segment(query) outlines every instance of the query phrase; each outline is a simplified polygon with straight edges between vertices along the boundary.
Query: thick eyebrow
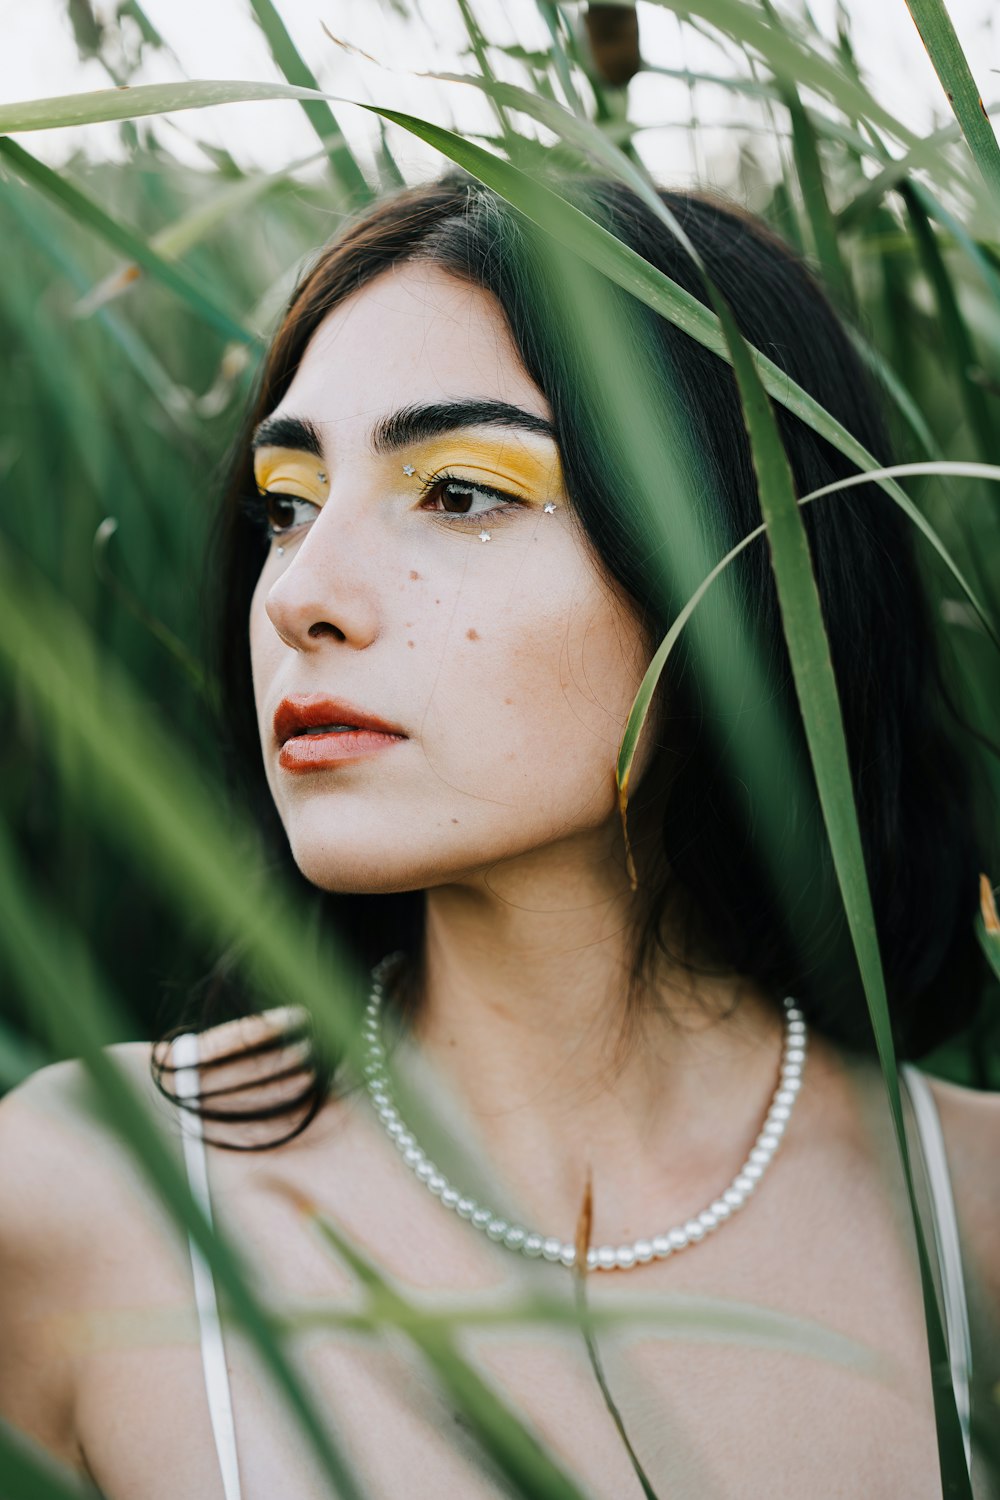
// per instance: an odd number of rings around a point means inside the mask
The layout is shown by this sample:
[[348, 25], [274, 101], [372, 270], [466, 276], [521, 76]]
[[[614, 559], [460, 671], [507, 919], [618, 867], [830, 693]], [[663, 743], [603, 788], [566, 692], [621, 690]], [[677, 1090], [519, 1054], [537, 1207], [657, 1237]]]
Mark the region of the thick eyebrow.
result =
[[[556, 430], [551, 422], [513, 404], [491, 400], [459, 400], [404, 407], [380, 419], [369, 435], [369, 445], [375, 454], [382, 455], [398, 451], [418, 441], [472, 426], [493, 426], [539, 433], [557, 442]], [[282, 446], [300, 450], [321, 459], [324, 457], [320, 430], [310, 419], [283, 415], [265, 419], [255, 430], [251, 444], [251, 452], [262, 446]]]

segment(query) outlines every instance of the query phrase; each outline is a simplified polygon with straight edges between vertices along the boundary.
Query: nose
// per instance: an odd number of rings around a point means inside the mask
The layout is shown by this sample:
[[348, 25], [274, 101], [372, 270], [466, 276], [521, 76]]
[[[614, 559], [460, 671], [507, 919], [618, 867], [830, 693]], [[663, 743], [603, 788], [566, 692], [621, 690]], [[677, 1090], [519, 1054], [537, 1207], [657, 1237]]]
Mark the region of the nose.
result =
[[283, 544], [290, 555], [279, 559], [273, 550], [264, 566], [279, 570], [264, 599], [264, 608], [277, 634], [291, 649], [302, 651], [316, 650], [328, 635], [360, 650], [375, 641], [381, 629], [380, 601], [384, 593], [386, 535], [371, 516], [365, 519], [365, 507], [357, 486], [344, 475], [341, 484], [332, 489], [316, 517]]

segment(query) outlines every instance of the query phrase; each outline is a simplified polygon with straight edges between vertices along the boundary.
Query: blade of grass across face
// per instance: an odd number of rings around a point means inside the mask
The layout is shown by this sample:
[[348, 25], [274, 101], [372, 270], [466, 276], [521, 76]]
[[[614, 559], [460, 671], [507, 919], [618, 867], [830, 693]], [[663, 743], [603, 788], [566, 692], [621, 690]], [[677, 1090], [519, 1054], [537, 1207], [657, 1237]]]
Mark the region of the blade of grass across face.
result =
[[[400, 112], [364, 105], [404, 126], [494, 189], [559, 242], [690, 335], [731, 363], [718, 315], [555, 192], [517, 168], [454, 133]], [[621, 176], [661, 216], [667, 211], [650, 183], [594, 126], [549, 101], [537, 99], [515, 85], [500, 83], [492, 85], [468, 75], [435, 74], [427, 75], [495, 90], [514, 107], [522, 109]], [[752, 353], [766, 391], [862, 469], [881, 471], [881, 465], [840, 423], [770, 359], [755, 348]], [[969, 600], [994, 644], [1000, 649], [1000, 635], [988, 613], [929, 522], [892, 478], [877, 480], [932, 545]]]
[[[727, 360], [729, 356], [715, 314], [556, 194], [533, 182], [515, 167], [450, 131], [397, 111], [344, 99], [407, 128], [501, 192], [520, 196], [518, 206], [556, 238], [569, 245], [609, 277]], [[201, 81], [187, 84], [146, 86], [41, 100], [0, 108], [0, 129], [31, 129], [123, 118], [248, 99], [308, 97], [317, 92], [288, 86]], [[839, 423], [760, 351], [753, 351], [767, 391], [862, 468], [876, 468], [877, 462]], [[937, 535], [902, 490], [890, 481], [880, 481], [943, 559], [999, 649], [1000, 641], [991, 619]], [[463, 75], [429, 75], [454, 77], [456, 81], [497, 90], [499, 97], [508, 89], [528, 113], [543, 106], [560, 111], [560, 107], [508, 84], [487, 85], [483, 80]], [[552, 125], [561, 135], [569, 127]], [[568, 121], [576, 117], [561, 111]]]
[[981, 96], [943, 0], [906, 0], [907, 7], [975, 160], [994, 197], [994, 205], [1000, 205], [1000, 150]]
[[249, 343], [255, 338], [230, 314], [186, 276], [157, 254], [138, 234], [115, 220], [87, 195], [57, 172], [35, 158], [17, 143], [7, 138], [0, 138], [0, 161], [4, 161], [25, 180], [43, 191], [71, 214], [74, 219], [95, 231], [108, 243], [145, 269], [150, 275], [182, 299], [193, 312], [231, 339]]
[[[647, 187], [642, 194], [699, 266], [729, 352], [740, 393], [756, 472], [786, 641], [826, 831], [867, 1001], [888, 1096], [918, 1250], [939, 1441], [939, 1454], [945, 1495], [971, 1499], [961, 1428], [948, 1365], [946, 1345], [911, 1172], [891, 1026], [838, 695], [808, 543], [794, 491], [793, 478], [759, 368], [726, 303], [713, 286], [693, 248], [667, 208]], [[509, 175], [517, 170], [489, 158], [482, 173], [469, 164], [469, 144], [435, 130], [431, 142], [498, 190], [511, 203], [547, 228], [556, 224], [554, 238], [567, 244], [559, 213], [545, 197], [559, 198], [540, 185]], [[397, 122], [430, 139], [427, 125], [392, 111]], [[616, 174], [630, 182], [635, 175], [626, 162], [615, 163]], [[582, 228], [576, 252], [589, 259]], [[623, 813], [627, 794], [627, 767], [620, 786]], [[567, 134], [583, 124], [567, 114]], [[601, 228], [580, 211], [579, 218], [593, 230]], [[639, 713], [634, 704], [625, 736]], [[621, 281], [621, 265], [616, 263], [614, 279]]]

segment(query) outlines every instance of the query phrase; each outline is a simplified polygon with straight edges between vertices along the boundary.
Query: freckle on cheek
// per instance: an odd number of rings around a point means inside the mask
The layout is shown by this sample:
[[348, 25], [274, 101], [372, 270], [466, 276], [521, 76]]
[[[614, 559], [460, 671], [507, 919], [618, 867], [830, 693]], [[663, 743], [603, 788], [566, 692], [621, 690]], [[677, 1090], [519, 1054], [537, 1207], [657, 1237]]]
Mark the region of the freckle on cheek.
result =
[[476, 640], [480, 639], [478, 632], [476, 631], [474, 627], [470, 627], [466, 633], [466, 638], [470, 640]]
[[458, 824], [459, 820], [458, 819], [453, 817], [451, 820], [452, 824]]
[[409, 575], [410, 580], [418, 580], [420, 577], [419, 573], [415, 570], [410, 570]]
[[506, 698], [503, 700], [505, 705], [512, 705], [513, 700], [509, 698]]
[[415, 643], [411, 640], [408, 640], [407, 643], [408, 647], [413, 648]]

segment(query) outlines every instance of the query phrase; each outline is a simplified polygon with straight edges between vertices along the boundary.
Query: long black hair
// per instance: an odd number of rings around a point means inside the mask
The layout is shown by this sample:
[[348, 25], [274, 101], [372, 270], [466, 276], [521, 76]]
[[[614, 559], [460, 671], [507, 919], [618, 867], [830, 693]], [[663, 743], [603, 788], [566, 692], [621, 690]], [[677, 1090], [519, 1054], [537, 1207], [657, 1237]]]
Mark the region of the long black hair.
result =
[[[657, 641], [688, 597], [670, 593], [630, 510], [611, 503], [627, 480], [615, 478], [613, 443], [589, 407], [556, 320], [549, 318], [538, 229], [489, 188], [456, 168], [434, 181], [395, 192], [351, 217], [302, 274], [270, 347], [233, 446], [208, 555], [205, 589], [229, 791], [250, 810], [275, 868], [301, 890], [363, 972], [392, 950], [410, 955], [394, 998], [403, 1011], [418, 1004], [425, 893], [378, 895], [317, 892], [296, 868], [265, 777], [251, 681], [247, 614], [268, 545], [247, 519], [243, 501], [254, 489], [250, 439], [254, 427], [278, 405], [318, 324], [338, 302], [398, 261], [421, 258], [496, 297], [526, 370], [551, 404], [568, 494], [597, 558], [633, 601]], [[918, 568], [913, 525], [879, 486], [869, 483], [802, 507], [837, 684], [895, 1039], [901, 1057], [918, 1057], [967, 1026], [981, 1002], [988, 974], [974, 934], [979, 872], [987, 869], [996, 842], [983, 769], [956, 731], [971, 734], [949, 692], [928, 590]], [[644, 918], [636, 927], [628, 1005], [633, 1008], [657, 945], [685, 967], [744, 976], [777, 996], [793, 994], [814, 1026], [845, 1048], [872, 1049], [872, 1030], [811, 775], [805, 780], [811, 798], [781, 806], [782, 786], [736, 778], [725, 747], [734, 730], [708, 712], [693, 658], [682, 637], [659, 687], [669, 705], [643, 786], [670, 788], [657, 836], [665, 874], [645, 894]], [[814, 397], [883, 465], [893, 461], [882, 395], [811, 269], [763, 221], [716, 194], [657, 189], [731, 308], [742, 333]], [[761, 505], [733, 370], [724, 359], [618, 288], [605, 284], [673, 392], [705, 474], [704, 501], [723, 552], [761, 524]], [[688, 252], [636, 193], [615, 179], [564, 172], [552, 185], [704, 304], [706, 289]], [[764, 536], [742, 551], [730, 570], [773, 706], [783, 717], [801, 765], [808, 755]], [[855, 472], [855, 466], [789, 410], [776, 404], [779, 427], [799, 496]], [[267, 1111], [201, 1108], [205, 1118], [239, 1121], [306, 1111], [280, 1143], [303, 1130], [336, 1085], [336, 1062], [308, 1049], [303, 1092]], [[810, 878], [794, 890], [763, 847], [756, 808], [768, 796], [778, 807], [789, 849], [809, 847]], [[199, 1029], [250, 1008], [231, 952], [221, 956], [200, 997]], [[286, 1029], [249, 1050], [280, 1048], [294, 1032]], [[165, 1070], [154, 1049], [152, 1069], [160, 1088]], [[159, 1040], [164, 1043], [191, 1024], [188, 1018]]]

